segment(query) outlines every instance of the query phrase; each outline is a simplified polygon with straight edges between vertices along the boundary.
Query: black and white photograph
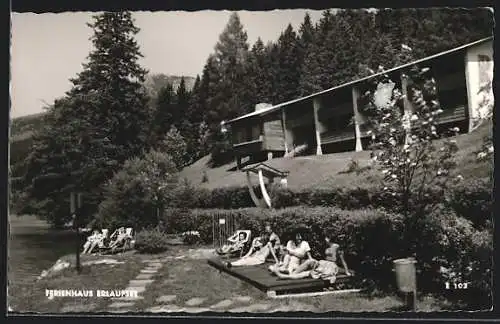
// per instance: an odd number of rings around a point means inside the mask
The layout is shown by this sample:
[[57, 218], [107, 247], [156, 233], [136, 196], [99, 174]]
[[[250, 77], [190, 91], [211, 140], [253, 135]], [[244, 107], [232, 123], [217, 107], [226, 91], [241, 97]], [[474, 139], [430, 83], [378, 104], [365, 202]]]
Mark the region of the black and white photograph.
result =
[[487, 7], [373, 8], [306, 7], [298, 9], [250, 10], [23, 12], [11, 12], [7, 278], [7, 314], [94, 314], [162, 316], [292, 316], [300, 311], [302, 317], [334, 314], [491, 311], [493, 306], [493, 194], [494, 154], [493, 131], [494, 9]]

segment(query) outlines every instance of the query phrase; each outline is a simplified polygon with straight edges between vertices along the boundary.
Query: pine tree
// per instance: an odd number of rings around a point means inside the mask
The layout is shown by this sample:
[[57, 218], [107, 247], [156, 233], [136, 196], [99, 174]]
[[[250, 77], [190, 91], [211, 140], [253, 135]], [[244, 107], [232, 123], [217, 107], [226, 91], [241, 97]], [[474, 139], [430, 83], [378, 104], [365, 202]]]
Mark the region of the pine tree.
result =
[[154, 117], [152, 121], [152, 141], [153, 147], [162, 138], [171, 127], [175, 125], [176, 119], [176, 109], [177, 99], [172, 84], [168, 84], [159, 91], [155, 107]]
[[210, 86], [211, 93], [208, 98], [210, 111], [213, 115], [213, 125], [242, 114], [250, 110], [250, 105], [245, 99], [248, 95], [247, 90], [240, 81], [245, 75], [245, 65], [248, 55], [248, 51], [247, 34], [244, 30], [237, 13], [232, 13], [225, 28], [219, 37], [219, 41], [215, 46], [215, 51], [212, 62], [220, 78], [216, 82], [212, 82]]
[[47, 218], [55, 225], [59, 225], [69, 217], [68, 206], [69, 191], [77, 190], [86, 193], [86, 206], [97, 207], [97, 202], [92, 200], [99, 195], [101, 186], [128, 158], [139, 155], [147, 146], [150, 115], [147, 107], [148, 97], [144, 90], [143, 83], [147, 72], [137, 64], [141, 54], [134, 37], [139, 31], [134, 23], [130, 12], [109, 12], [93, 16], [94, 21], [87, 25], [95, 31], [91, 39], [94, 46], [88, 57], [88, 62], [83, 65], [83, 71], [71, 80], [73, 86], [63, 99], [56, 101], [53, 107], [48, 111], [49, 115], [45, 129], [38, 135], [29, 163], [29, 171], [25, 176], [27, 181], [34, 184], [28, 189], [27, 198], [38, 214]]
[[275, 80], [276, 92], [274, 99], [277, 103], [291, 100], [297, 98], [299, 94], [300, 70], [300, 53], [299, 42], [291, 24], [289, 24], [284, 32], [280, 36], [278, 40], [278, 50], [279, 70]]

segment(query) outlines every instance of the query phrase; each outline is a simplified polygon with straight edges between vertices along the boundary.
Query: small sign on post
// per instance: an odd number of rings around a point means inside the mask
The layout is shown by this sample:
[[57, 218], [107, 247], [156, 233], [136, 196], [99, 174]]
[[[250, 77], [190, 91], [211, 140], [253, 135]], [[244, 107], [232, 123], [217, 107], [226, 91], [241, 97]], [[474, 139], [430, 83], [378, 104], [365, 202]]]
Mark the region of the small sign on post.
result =
[[221, 218], [220, 220], [219, 218], [219, 223], [220, 225], [224, 225], [226, 222], [227, 221], [223, 218]]
[[[416, 265], [416, 260], [412, 258], [406, 258], [404, 259], [400, 259], [394, 260], [394, 267], [396, 274], [397, 283], [400, 291], [405, 294], [406, 307], [410, 310], [416, 311], [416, 270], [415, 263]], [[412, 296], [409, 299], [408, 296]]]

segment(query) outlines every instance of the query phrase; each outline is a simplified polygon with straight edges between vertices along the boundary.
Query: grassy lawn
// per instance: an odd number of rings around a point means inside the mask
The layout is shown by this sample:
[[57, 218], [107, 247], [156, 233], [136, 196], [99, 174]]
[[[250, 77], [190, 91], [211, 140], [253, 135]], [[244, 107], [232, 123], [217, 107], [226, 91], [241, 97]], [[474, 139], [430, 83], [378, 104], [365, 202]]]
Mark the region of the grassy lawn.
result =
[[[137, 256], [124, 255], [112, 257], [119, 261], [125, 261], [124, 264], [111, 265], [99, 264], [82, 267], [82, 274], [77, 274], [74, 265], [74, 255], [61, 258], [72, 263], [71, 267], [66, 269], [50, 277], [44, 278], [34, 283], [21, 286], [14, 286], [16, 289], [9, 289], [9, 304], [15, 311], [24, 312], [59, 312], [62, 306], [72, 302], [79, 307], [87, 303], [97, 304], [97, 309], [103, 309], [110, 301], [106, 298], [93, 298], [83, 299], [71, 297], [59, 297], [49, 300], [45, 294], [45, 289], [79, 289], [86, 290], [109, 289], [122, 289], [126, 287], [129, 281], [135, 277], [143, 266], [141, 262], [142, 258]], [[99, 256], [82, 257], [82, 262], [100, 258]]]
[[[79, 276], [73, 268], [67, 269], [51, 277], [40, 280], [31, 285], [9, 291], [9, 304], [15, 311], [24, 312], [60, 313], [63, 307], [74, 306], [74, 311], [85, 311], [98, 312], [107, 311], [107, 307], [112, 301], [108, 298], [78, 298], [72, 297], [48, 299], [45, 295], [45, 289], [83, 289], [87, 290], [108, 289], [124, 289], [128, 284], [145, 266], [143, 260], [185, 255], [184, 259], [170, 259], [164, 262], [163, 266], [153, 278], [155, 280], [142, 294], [143, 298], [126, 310], [133, 312], [143, 312], [152, 307], [163, 305], [157, 301], [158, 297], [165, 295], [176, 295], [175, 300], [166, 304], [186, 307], [185, 302], [196, 297], [205, 299], [199, 307], [206, 308], [224, 300], [231, 300], [233, 304], [212, 311], [216, 312], [246, 312], [254, 306], [253, 311], [259, 313], [302, 311], [322, 313], [334, 311], [345, 312], [361, 312], [370, 311], [375, 312], [398, 311], [402, 309], [403, 303], [401, 298], [395, 295], [387, 294], [371, 296], [362, 293], [299, 298], [295, 297], [278, 299], [269, 298], [265, 293], [250, 285], [225, 273], [220, 272], [207, 264], [206, 258], [194, 256], [186, 247], [173, 247], [169, 251], [159, 255], [150, 255], [130, 254], [111, 257], [126, 263], [115, 265], [96, 265], [85, 267]], [[418, 305], [419, 311], [435, 311], [451, 309], [450, 303], [430, 296], [420, 298]], [[239, 300], [238, 297], [245, 297], [247, 300]], [[93, 304], [93, 309], [87, 308]]]
[[[323, 155], [319, 156], [308, 156], [292, 158], [278, 158], [265, 162], [275, 168], [289, 171], [288, 182], [288, 187], [292, 189], [342, 187], [350, 188], [357, 187], [364, 187], [368, 184], [377, 182], [381, 174], [375, 170], [369, 170], [358, 175], [354, 173], [341, 173], [346, 170], [351, 159], [357, 160], [360, 166], [366, 166], [371, 163], [368, 150], [361, 152], [349, 152]], [[457, 167], [456, 172], [467, 178], [478, 178], [489, 177], [492, 166], [486, 162], [478, 163], [474, 152], [478, 151], [482, 145], [484, 136], [492, 133], [492, 122], [484, 124], [470, 134], [463, 134], [455, 137], [459, 150], [456, 155]], [[215, 188], [246, 185], [246, 175], [242, 172], [234, 170], [236, 163], [231, 163], [215, 168], [208, 167], [209, 155], [182, 170], [180, 176], [188, 179], [195, 185], [211, 189]], [[203, 171], [206, 171], [209, 181], [202, 184]], [[254, 184], [258, 183], [257, 175], [252, 177]]]

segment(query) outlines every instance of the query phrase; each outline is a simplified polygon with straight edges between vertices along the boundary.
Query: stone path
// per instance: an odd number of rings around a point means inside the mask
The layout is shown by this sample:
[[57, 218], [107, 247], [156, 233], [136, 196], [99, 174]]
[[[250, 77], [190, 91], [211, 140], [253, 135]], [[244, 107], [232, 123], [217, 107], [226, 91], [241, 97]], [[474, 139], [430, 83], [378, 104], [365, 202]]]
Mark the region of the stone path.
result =
[[157, 274], [159, 270], [163, 265], [162, 260], [155, 259], [153, 260], [144, 260], [143, 263], [146, 263], [146, 267], [142, 269], [135, 279], [130, 280], [128, 287], [125, 288], [125, 290], [133, 291], [137, 293], [137, 296], [130, 296], [118, 298], [113, 298], [114, 302], [107, 306], [110, 312], [125, 312], [129, 311], [131, 307], [133, 307], [138, 300], [143, 299], [142, 293], [146, 291], [146, 287], [152, 284], [154, 281], [153, 277]]

